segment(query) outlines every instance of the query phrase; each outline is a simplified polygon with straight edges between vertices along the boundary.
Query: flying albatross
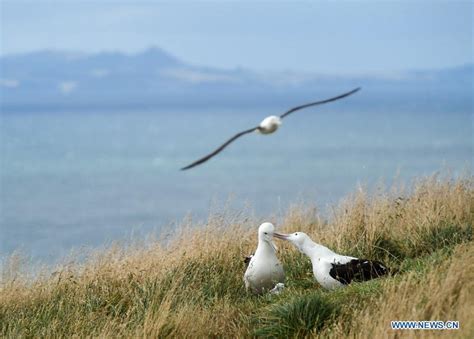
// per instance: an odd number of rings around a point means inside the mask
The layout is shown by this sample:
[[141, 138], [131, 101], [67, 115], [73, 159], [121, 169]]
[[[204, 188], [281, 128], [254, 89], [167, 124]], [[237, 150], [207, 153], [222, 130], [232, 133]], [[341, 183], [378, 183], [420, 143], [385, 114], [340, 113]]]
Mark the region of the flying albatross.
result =
[[309, 236], [302, 232], [297, 232], [290, 234], [281, 234], [274, 231], [274, 237], [291, 242], [298, 250], [309, 257], [311, 261], [315, 278], [322, 287], [328, 289], [332, 289], [344, 286], [354, 281], [366, 281], [388, 274], [389, 271], [381, 262], [340, 255], [332, 251], [328, 248], [322, 245], [313, 242]]
[[261, 294], [266, 292], [277, 293], [284, 287], [283, 283], [285, 279], [284, 269], [282, 265], [276, 256], [276, 247], [273, 242], [274, 226], [273, 224], [266, 222], [259, 226], [258, 233], [258, 245], [254, 255], [250, 257], [250, 260], [244, 276], [245, 288], [255, 294]]
[[245, 130], [236, 134], [215, 150], [202, 158], [197, 160], [189, 165], [180, 169], [182, 170], [186, 170], [201, 164], [207, 161], [219, 153], [231, 143], [243, 135], [251, 133], [255, 131], [259, 132], [261, 134], [270, 134], [276, 131], [282, 122], [281, 120], [287, 116], [294, 112], [308, 107], [327, 103], [338, 100], [353, 94], [361, 89], [359, 87], [349, 92], [327, 99], [302, 105], [292, 108], [279, 116], [274, 116], [274, 115], [266, 117], [258, 126]]

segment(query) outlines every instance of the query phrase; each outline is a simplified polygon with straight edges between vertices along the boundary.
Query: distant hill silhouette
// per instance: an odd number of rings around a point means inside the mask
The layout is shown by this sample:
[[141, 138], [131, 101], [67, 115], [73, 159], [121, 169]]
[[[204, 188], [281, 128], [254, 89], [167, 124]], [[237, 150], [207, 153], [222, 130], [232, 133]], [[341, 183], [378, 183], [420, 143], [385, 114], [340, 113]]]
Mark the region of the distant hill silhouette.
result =
[[93, 54], [42, 51], [26, 54], [5, 56], [0, 59], [0, 71], [1, 107], [3, 111], [26, 110], [97, 109], [137, 109], [186, 108], [267, 106], [286, 107], [338, 94], [361, 85], [364, 90], [349, 101], [342, 101], [334, 105], [334, 109], [342, 107], [355, 110], [404, 109], [419, 111], [472, 111], [472, 96], [474, 64], [447, 69], [423, 71], [411, 71], [373, 75], [342, 76], [295, 72], [258, 72], [240, 68], [229, 70], [189, 65], [159, 48], [154, 47], [137, 54], [130, 55], [118, 52], [105, 52]]

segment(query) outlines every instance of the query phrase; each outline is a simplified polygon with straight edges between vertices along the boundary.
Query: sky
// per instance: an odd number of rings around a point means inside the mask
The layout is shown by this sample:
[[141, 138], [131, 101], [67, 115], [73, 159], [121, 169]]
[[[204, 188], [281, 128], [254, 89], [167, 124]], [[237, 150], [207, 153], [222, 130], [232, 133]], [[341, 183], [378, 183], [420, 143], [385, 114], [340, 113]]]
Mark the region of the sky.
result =
[[0, 53], [4, 55], [48, 49], [74, 51], [91, 53], [108, 50], [137, 53], [151, 46], [160, 47], [184, 61], [192, 64], [230, 69], [240, 67], [256, 70], [297, 71], [332, 73], [370, 73], [451, 67], [473, 62], [473, 18], [474, 6], [472, 1], [440, 0], [423, 1], [411, 0], [387, 1], [245, 1], [160, 1], [62, 0], [50, 1], [0, 0], [1, 18], [1, 32]]

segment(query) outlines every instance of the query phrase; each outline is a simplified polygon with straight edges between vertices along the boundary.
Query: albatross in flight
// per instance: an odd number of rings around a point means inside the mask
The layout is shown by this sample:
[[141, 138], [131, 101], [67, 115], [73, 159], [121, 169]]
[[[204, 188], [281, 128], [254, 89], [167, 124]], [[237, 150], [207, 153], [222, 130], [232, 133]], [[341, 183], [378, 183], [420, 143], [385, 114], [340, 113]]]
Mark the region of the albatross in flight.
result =
[[180, 169], [182, 170], [186, 170], [201, 164], [207, 161], [222, 151], [226, 147], [231, 143], [243, 135], [251, 133], [255, 131], [259, 132], [261, 134], [270, 134], [276, 131], [282, 122], [281, 120], [292, 113], [299, 110], [312, 106], [323, 104], [341, 99], [350, 95], [351, 95], [360, 90], [360, 87], [349, 92], [327, 99], [302, 105], [292, 108], [279, 116], [274, 116], [274, 115], [266, 117], [258, 126], [245, 130], [236, 134], [215, 150], [211, 153], [207, 155], [202, 158], [197, 160], [189, 165]]
[[274, 232], [274, 237], [291, 242], [300, 252], [308, 256], [311, 261], [315, 278], [322, 287], [326, 289], [332, 289], [344, 286], [354, 281], [366, 281], [388, 274], [389, 271], [381, 262], [340, 255], [332, 251], [328, 248], [322, 245], [313, 242], [309, 236], [302, 232], [297, 232], [290, 234], [282, 234]]
[[265, 292], [270, 292], [278, 294], [284, 286], [285, 275], [282, 265], [276, 256], [276, 247], [273, 242], [274, 226], [270, 222], [265, 222], [259, 226], [258, 233], [258, 245], [254, 255], [250, 257], [250, 260], [244, 276], [245, 288], [255, 294], [261, 294]]

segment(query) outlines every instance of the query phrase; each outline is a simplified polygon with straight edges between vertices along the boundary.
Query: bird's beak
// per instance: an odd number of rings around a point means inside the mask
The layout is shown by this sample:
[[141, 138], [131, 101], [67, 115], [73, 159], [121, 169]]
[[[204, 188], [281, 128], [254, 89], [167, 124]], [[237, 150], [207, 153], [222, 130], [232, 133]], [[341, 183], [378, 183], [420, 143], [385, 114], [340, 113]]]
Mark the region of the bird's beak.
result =
[[274, 231], [274, 235], [273, 233], [274, 237], [275, 237], [282, 240], [289, 240], [289, 235], [287, 234], [282, 234], [275, 232]]

